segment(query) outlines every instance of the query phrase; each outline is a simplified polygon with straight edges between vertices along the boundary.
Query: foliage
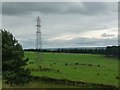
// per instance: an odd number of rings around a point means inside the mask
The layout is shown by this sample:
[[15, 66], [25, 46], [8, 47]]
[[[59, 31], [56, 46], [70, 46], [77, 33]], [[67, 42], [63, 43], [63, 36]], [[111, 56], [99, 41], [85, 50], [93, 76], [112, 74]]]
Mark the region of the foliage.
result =
[[106, 47], [106, 53], [105, 51], [106, 56], [111, 57], [113, 57], [118, 58], [120, 54], [120, 46], [110, 46]]
[[[97, 48], [95, 49], [96, 48], [92, 49], [87, 48], [89, 49], [85, 48], [87, 49], [83, 48], [59, 48], [57, 49], [52, 49], [54, 50], [50, 49], [42, 49], [42, 52], [53, 52], [57, 53], [55, 52], [60, 53], [79, 53], [92, 54], [105, 54], [105, 49], [101, 49]], [[25, 51], [34, 51], [35, 52], [39, 50], [34, 49], [25, 49]]]
[[2, 67], [3, 75], [3, 79], [5, 79], [6, 83], [11, 84], [9, 85], [20, 84], [24, 84], [29, 82], [30, 80], [30, 72], [29, 70], [24, 68], [27, 63], [28, 59], [25, 59], [24, 56], [24, 52], [22, 47], [11, 33], [5, 30], [0, 31], [2, 32]]
[[[54, 49], [43, 49], [42, 52], [54, 52], [57, 53], [55, 52], [60, 53], [72, 53], [85, 54], [93, 54], [106, 55], [108, 57], [110, 57], [119, 58], [120, 52], [120, 46], [108, 46], [105, 48], [100, 47], [102, 48], [60, 48], [56, 49], [58, 48]], [[25, 51], [32, 51], [36, 52], [38, 50], [34, 49], [25, 49]]]

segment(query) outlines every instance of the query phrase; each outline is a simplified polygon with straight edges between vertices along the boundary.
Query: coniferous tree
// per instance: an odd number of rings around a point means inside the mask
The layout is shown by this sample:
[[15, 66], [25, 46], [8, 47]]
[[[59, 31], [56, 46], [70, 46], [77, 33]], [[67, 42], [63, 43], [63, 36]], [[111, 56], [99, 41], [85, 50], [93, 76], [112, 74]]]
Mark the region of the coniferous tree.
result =
[[6, 82], [7, 83], [11, 85], [20, 84], [25, 84], [29, 82], [30, 80], [30, 71], [27, 69], [25, 69], [25, 65], [27, 65], [27, 63], [28, 59], [25, 59], [24, 56], [24, 52], [22, 47], [11, 33], [5, 30], [3, 30], [1, 31], [2, 35], [2, 64], [3, 78]]

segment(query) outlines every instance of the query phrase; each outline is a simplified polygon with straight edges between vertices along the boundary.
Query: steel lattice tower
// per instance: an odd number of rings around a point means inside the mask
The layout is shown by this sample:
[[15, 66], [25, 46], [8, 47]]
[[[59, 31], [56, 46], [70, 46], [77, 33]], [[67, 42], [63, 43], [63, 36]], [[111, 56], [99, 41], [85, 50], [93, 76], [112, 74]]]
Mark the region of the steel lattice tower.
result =
[[36, 54], [36, 58], [37, 62], [40, 62], [42, 59], [42, 44], [41, 31], [41, 23], [40, 25], [41, 21], [39, 16], [38, 15], [36, 22], [37, 20], [37, 26], [36, 24], [37, 29], [36, 34], [36, 50], [37, 50]]

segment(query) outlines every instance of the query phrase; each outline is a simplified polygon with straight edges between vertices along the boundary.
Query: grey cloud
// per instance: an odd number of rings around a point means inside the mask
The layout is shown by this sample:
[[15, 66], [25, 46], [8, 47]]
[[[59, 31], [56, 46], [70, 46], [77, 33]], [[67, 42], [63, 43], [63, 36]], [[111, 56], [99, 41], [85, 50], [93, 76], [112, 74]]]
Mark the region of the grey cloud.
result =
[[[26, 40], [23, 39], [19, 40], [19, 43], [23, 44], [21, 45], [24, 46], [23, 48], [35, 48], [35, 40], [34, 39], [30, 39]], [[29, 46], [30, 47], [28, 47], [28, 46]]]
[[104, 33], [100, 36], [105, 37], [112, 37], [116, 35], [112, 34], [108, 34]]
[[[87, 46], [85, 47], [90, 46], [103, 46], [114, 45], [112, 44], [117, 45], [118, 45], [118, 43], [117, 38], [106, 39], [102, 39], [90, 38], [74, 38], [76, 39], [68, 40], [56, 40], [52, 41], [46, 40], [43, 41], [43, 48], [58, 48], [62, 47], [60, 48], [65, 47], [78, 47]], [[28, 48], [28, 44], [30, 48], [34, 48], [33, 45], [35, 45], [34, 42], [34, 40], [29, 40], [27, 41], [23, 41], [24, 43], [24, 48]]]
[[[53, 6], [49, 5], [48, 6], [47, 4], [47, 2], [45, 6], [44, 4], [44, 3], [30, 2], [11, 2], [13, 3], [9, 2], [4, 2], [3, 5], [3, 14], [8, 15], [21, 15], [28, 14], [33, 12], [37, 12], [35, 11], [39, 12], [43, 12], [44, 10], [45, 13], [49, 12], [47, 13], [54, 11], [56, 11], [55, 8], [50, 8]], [[47, 6], [46, 8], [46, 6], [47, 5]]]
[[72, 3], [68, 2], [60, 2], [62, 3], [58, 2], [60, 3], [56, 2], [51, 2], [53, 3], [49, 2], [3, 2], [3, 14], [6, 15], [18, 15], [29, 14], [35, 12], [39, 12], [45, 14], [78, 14], [89, 15], [104, 14], [108, 13], [113, 10], [114, 10], [115, 12], [116, 8], [109, 8], [110, 6], [115, 4], [116, 5], [118, 4], [113, 3], [109, 4], [104, 2], [105, 3], [101, 2], [87, 2], [81, 3], [83, 2], [78, 3], [77, 1], [77, 3], [73, 2], [75, 3], [71, 2]]
[[113, 42], [115, 46], [116, 45], [118, 44], [117, 38], [106, 39], [102, 39], [90, 38], [77, 38], [72, 41], [72, 42], [77, 44], [78, 45], [89, 46], [87, 45], [94, 46], [102, 46], [113, 45]]
[[[59, 40], [55, 41], [49, 41], [49, 39], [59, 36], [73, 34], [81, 33], [89, 31], [96, 30], [96, 31], [101, 30], [117, 27], [117, 14], [116, 7], [117, 3], [91, 3], [65, 3], [40, 3], [42, 2], [36, 3], [32, 2], [30, 3], [20, 2], [16, 3], [14, 2], [10, 3], [6, 2], [3, 2], [3, 27], [5, 28], [15, 35], [15, 37], [17, 37], [24, 48], [34, 48], [35, 46], [35, 34], [36, 30], [35, 26], [36, 22], [35, 20], [38, 15], [41, 17], [42, 29], [43, 47], [65, 47], [70, 46], [68, 47], [75, 46], [91, 46], [95, 45], [99, 46], [101, 45], [105, 46], [109, 44], [111, 44], [112, 45], [117, 43], [118, 42], [114, 39], [100, 39], [92, 38], [94, 39], [86, 38], [76, 38], [72, 40], [68, 41], [64, 40], [63, 41]], [[23, 40], [26, 39], [28, 40]]]

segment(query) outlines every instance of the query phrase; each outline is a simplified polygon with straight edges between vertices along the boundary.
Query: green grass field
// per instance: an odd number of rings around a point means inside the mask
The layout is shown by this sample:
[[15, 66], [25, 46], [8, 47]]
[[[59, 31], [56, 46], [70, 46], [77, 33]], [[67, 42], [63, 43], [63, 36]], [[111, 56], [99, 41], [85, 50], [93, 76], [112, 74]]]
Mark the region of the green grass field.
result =
[[2, 77], [0, 75], [0, 89], [2, 89]]
[[[116, 59], [108, 58], [104, 56], [100, 55], [86, 54], [74, 54], [56, 53], [43, 53], [43, 57], [42, 55], [43, 60], [41, 61], [36, 61], [36, 56], [34, 52], [25, 52], [25, 57], [28, 57], [29, 59], [28, 66], [27, 64], [26, 68], [32, 69], [32, 73], [30, 73], [34, 76], [44, 76], [52, 78], [61, 79], [65, 79], [73, 81], [80, 81], [84, 82], [100, 84], [111, 85], [118, 86], [118, 79], [115, 78], [118, 76], [118, 60]], [[38, 65], [39, 63], [43, 71], [38, 71], [40, 70]], [[36, 62], [32, 64], [29, 64], [29, 62]]]

